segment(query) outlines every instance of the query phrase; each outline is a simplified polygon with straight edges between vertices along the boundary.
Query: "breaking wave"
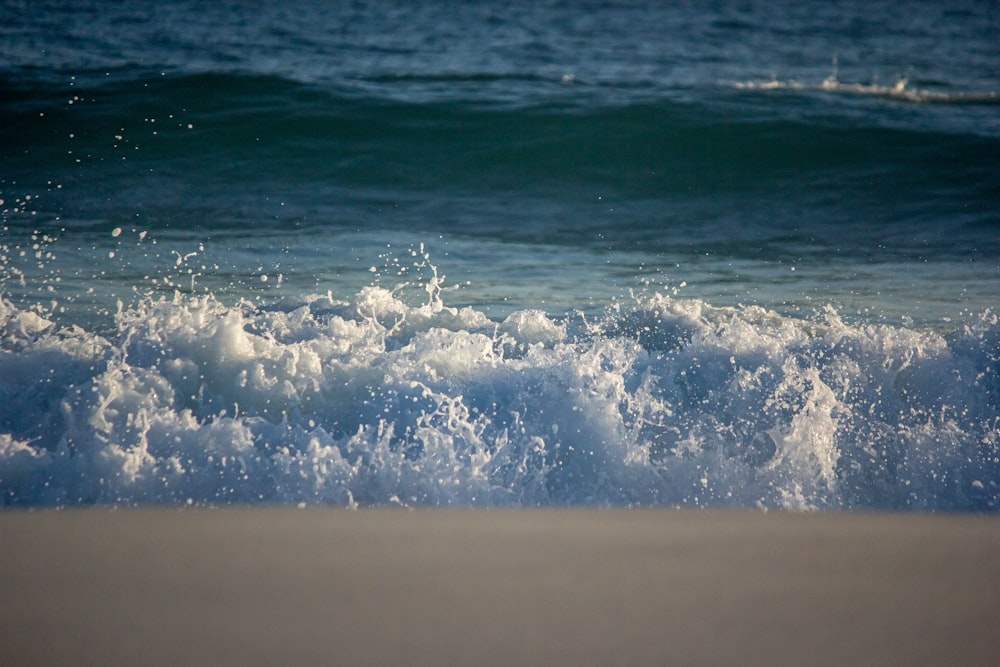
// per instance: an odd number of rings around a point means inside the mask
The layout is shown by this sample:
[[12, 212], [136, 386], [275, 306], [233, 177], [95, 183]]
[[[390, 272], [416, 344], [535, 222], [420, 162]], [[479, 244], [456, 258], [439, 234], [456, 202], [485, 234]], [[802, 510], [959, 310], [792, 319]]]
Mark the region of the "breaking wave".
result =
[[148, 296], [118, 311], [114, 330], [102, 334], [54, 322], [45, 312], [0, 302], [0, 505], [282, 504], [450, 506], [596, 505], [996, 511], [1000, 505], [1000, 319], [989, 311], [948, 332], [846, 322], [830, 307], [805, 320], [787, 317], [756, 307], [720, 308], [656, 291], [609, 303], [603, 315], [554, 317], [540, 310], [520, 310], [497, 322], [476, 309], [447, 306], [436, 269], [425, 262], [423, 280], [393, 289], [368, 286], [344, 302], [328, 294], [286, 300], [270, 306], [224, 303], [213, 294]]

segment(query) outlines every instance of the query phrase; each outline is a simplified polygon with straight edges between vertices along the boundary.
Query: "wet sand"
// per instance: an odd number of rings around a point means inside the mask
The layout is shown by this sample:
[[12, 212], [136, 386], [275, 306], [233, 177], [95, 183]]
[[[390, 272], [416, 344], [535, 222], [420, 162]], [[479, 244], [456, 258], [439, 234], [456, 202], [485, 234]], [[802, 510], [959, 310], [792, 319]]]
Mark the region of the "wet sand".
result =
[[0, 513], [0, 664], [7, 665], [613, 665], [996, 665], [1000, 659], [1000, 520], [991, 517], [626, 510], [366, 510], [218, 509], [214, 510], [90, 510]]

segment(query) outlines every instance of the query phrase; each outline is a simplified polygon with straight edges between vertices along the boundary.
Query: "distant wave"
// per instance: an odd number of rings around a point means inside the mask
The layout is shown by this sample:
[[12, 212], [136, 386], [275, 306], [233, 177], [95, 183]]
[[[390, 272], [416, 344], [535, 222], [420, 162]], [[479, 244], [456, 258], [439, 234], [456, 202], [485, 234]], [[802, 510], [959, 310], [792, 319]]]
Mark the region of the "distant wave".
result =
[[777, 90], [821, 92], [885, 98], [902, 102], [944, 104], [994, 105], [1000, 103], [1000, 94], [994, 91], [984, 92], [951, 92], [914, 88], [907, 79], [901, 79], [892, 85], [852, 83], [842, 82], [832, 75], [818, 84], [803, 83], [793, 80], [777, 80], [738, 82], [734, 84], [735, 88], [743, 90], [758, 90], [762, 91]]
[[[408, 102], [347, 88], [331, 90], [270, 76], [205, 73], [120, 80], [93, 87], [12, 88], [6, 91], [7, 103], [0, 115], [12, 173], [22, 165], [31, 172], [71, 169], [77, 178], [87, 174], [75, 165], [99, 165], [103, 170], [96, 186], [143, 168], [189, 174], [192, 181], [228, 183], [264, 177], [323, 187], [388, 187], [420, 192], [440, 187], [492, 193], [515, 188], [525, 195], [574, 196], [575, 191], [597, 192], [611, 188], [636, 198], [754, 190], [775, 179], [794, 178], [800, 195], [812, 172], [819, 175], [817, 196], [826, 197], [830, 187], [852, 187], [851, 179], [867, 179], [871, 172], [899, 171], [940, 184], [942, 165], [948, 165], [946, 177], [965, 169], [989, 173], [999, 137], [957, 134], [931, 126], [895, 127], [869, 118], [838, 123], [821, 113], [810, 116], [797, 107], [773, 109], [763, 116], [758, 108], [678, 101], [667, 97], [616, 104], [574, 104], [563, 99], [525, 106], [499, 106], [457, 97], [446, 101]], [[887, 88], [830, 82], [811, 87], [792, 82], [737, 83], [739, 90], [816, 90], [933, 100], [936, 94], [900, 86]]]

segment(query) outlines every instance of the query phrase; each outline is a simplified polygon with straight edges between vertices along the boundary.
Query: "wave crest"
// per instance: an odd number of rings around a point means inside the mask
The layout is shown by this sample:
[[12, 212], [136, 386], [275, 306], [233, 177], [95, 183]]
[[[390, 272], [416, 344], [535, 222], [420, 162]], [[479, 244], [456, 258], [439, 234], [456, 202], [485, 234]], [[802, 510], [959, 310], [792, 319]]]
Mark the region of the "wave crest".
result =
[[116, 334], [107, 337], [33, 320], [5, 301], [0, 311], [3, 353], [0, 357], [0, 503], [10, 505], [283, 503], [520, 506], [577, 504], [996, 511], [1000, 497], [1000, 325], [990, 312], [948, 335], [923, 330], [845, 323], [832, 308], [812, 320], [791, 319], [757, 308], [714, 308], [700, 301], [651, 293], [612, 305], [598, 322], [522, 310], [497, 323], [474, 309], [448, 307], [430, 280], [423, 301], [408, 293], [371, 287], [344, 302], [319, 295], [269, 308], [224, 305], [211, 295], [148, 299], [119, 314]]
[[989, 105], [1000, 104], [1000, 95], [996, 91], [980, 92], [963, 91], [951, 92], [918, 88], [914, 88], [907, 79], [900, 79], [893, 85], [853, 83], [841, 82], [833, 75], [818, 84], [808, 84], [793, 80], [778, 80], [737, 82], [733, 85], [738, 89], [765, 91], [796, 91], [819, 92], [885, 98], [896, 101], [923, 104], [980, 104]]

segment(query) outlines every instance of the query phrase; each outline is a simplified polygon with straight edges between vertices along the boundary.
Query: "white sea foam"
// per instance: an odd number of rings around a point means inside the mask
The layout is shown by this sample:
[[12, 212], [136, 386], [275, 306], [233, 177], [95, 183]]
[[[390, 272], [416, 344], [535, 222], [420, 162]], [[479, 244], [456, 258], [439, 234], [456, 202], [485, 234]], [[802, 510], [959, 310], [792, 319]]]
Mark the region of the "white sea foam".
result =
[[885, 98], [904, 102], [946, 104], [991, 104], [1000, 103], [1000, 94], [994, 91], [984, 92], [975, 92], [961, 91], [953, 92], [913, 87], [907, 79], [900, 79], [891, 85], [876, 83], [854, 83], [842, 82], [835, 76], [830, 76], [818, 84], [803, 83], [792, 79], [786, 80], [772, 79], [768, 80], [737, 82], [733, 85], [738, 89], [770, 91], [776, 90], [820, 92]]
[[104, 336], [55, 322], [0, 300], [0, 505], [278, 503], [449, 505], [533, 505], [572, 504], [996, 510], [1000, 501], [1000, 330], [997, 315], [986, 313], [951, 333], [846, 323], [831, 308], [807, 322], [756, 308], [714, 308], [701, 301], [656, 293], [616, 303], [600, 318], [554, 318], [539, 310], [522, 310], [497, 323], [475, 309], [447, 307], [435, 272], [422, 290], [367, 287], [346, 302], [324, 295], [286, 301], [269, 308], [225, 305], [212, 295], [147, 298], [118, 314], [116, 334]]

